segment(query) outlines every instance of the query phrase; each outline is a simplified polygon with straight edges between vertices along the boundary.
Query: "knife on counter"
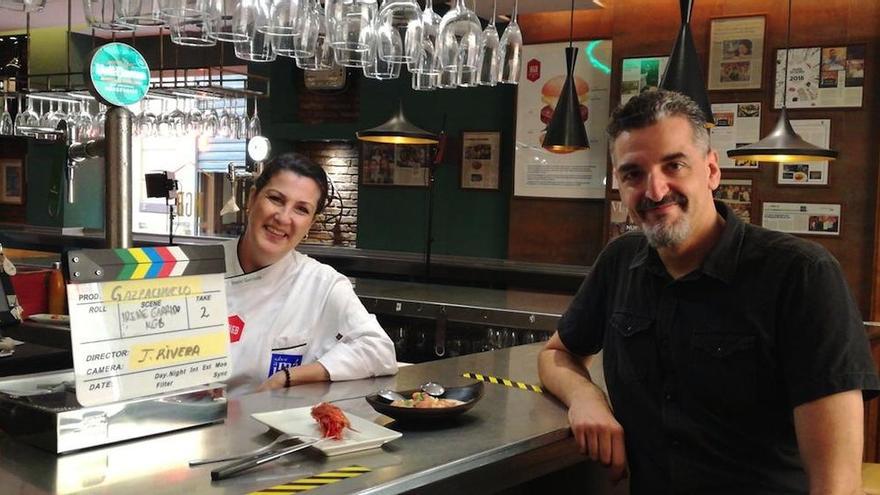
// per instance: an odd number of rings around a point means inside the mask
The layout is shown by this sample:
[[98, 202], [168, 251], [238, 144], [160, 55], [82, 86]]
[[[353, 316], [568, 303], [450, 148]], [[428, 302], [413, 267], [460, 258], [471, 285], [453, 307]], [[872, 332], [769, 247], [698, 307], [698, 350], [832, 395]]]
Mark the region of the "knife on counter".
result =
[[289, 454], [309, 447], [323, 440], [324, 439], [313, 439], [306, 442], [269, 451], [253, 455], [225, 465], [211, 471], [211, 479], [214, 481], [226, 479], [237, 475], [243, 472], [272, 461]]

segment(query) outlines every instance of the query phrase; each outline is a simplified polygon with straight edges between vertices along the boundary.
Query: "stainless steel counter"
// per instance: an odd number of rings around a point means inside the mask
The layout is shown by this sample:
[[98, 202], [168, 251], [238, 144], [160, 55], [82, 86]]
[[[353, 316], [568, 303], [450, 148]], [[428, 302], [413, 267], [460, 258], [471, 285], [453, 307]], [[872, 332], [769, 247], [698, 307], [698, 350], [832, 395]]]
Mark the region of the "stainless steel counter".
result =
[[555, 331], [557, 322], [572, 300], [573, 295], [567, 295], [527, 291], [489, 289], [358, 278], [353, 280], [356, 292], [367, 309], [372, 313], [436, 319], [442, 316], [451, 321], [479, 324], [486, 324], [549, 331]]
[[[257, 394], [230, 401], [227, 422], [58, 457], [0, 435], [0, 492], [30, 494], [86, 492], [91, 493], [141, 493], [162, 494], [241, 493], [264, 489], [303, 477], [354, 464], [370, 468], [370, 473], [317, 489], [317, 494], [395, 494], [416, 490], [420, 493], [491, 493], [581, 461], [569, 432], [565, 408], [548, 395], [486, 383], [484, 398], [460, 420], [431, 429], [399, 425], [372, 410], [361, 397], [385, 386], [398, 389], [413, 388], [430, 379], [449, 385], [467, 382], [460, 373], [471, 371], [537, 384], [536, 357], [542, 345], [534, 344], [400, 368], [398, 376], [356, 381], [305, 385], [273, 393]], [[343, 410], [403, 432], [403, 436], [380, 449], [326, 458], [315, 453], [295, 454], [230, 480], [211, 482], [209, 472], [215, 466], [187, 467], [187, 460], [252, 449], [272, 439], [265, 426], [249, 417], [251, 413], [312, 405], [321, 400], [347, 399], [337, 403]], [[577, 487], [579, 493], [590, 493], [588, 487]], [[590, 463], [588, 469], [602, 470]]]

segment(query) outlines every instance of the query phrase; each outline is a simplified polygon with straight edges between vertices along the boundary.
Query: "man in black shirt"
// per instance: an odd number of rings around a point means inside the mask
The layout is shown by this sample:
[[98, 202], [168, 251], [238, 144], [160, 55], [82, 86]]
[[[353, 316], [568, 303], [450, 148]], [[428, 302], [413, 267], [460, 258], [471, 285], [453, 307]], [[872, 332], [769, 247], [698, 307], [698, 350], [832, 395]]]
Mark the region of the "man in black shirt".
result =
[[[603, 250], [538, 360], [541, 379], [547, 389], [568, 405], [572, 431], [583, 452], [610, 467], [611, 478], [621, 478], [629, 466], [632, 493], [856, 493], [860, 486], [863, 437], [863, 394], [871, 397], [880, 386], [860, 317], [837, 262], [822, 246], [742, 222], [722, 203], [713, 201], [712, 192], [720, 183], [717, 153], [711, 150], [702, 112], [692, 100], [675, 92], [647, 91], [614, 112], [609, 130], [614, 171], [620, 183], [621, 199], [642, 229], [616, 238]], [[586, 368], [590, 357], [601, 350], [609, 399], [592, 383]]]

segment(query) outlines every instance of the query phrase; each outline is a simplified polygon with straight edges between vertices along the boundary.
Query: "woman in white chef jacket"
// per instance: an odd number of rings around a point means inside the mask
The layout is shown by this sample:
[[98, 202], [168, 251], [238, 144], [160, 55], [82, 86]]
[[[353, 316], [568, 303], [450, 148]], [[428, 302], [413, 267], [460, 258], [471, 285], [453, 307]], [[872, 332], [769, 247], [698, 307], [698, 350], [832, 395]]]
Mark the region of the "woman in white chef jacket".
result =
[[322, 264], [295, 250], [325, 205], [328, 194], [327, 178], [323, 169], [302, 155], [291, 153], [282, 155], [267, 164], [252, 188], [248, 203], [246, 231], [237, 239], [224, 243], [226, 262], [226, 285], [230, 327], [231, 377], [227, 382], [230, 394], [235, 396], [254, 391], [279, 388], [308, 382], [349, 380], [397, 373], [394, 345], [373, 315], [369, 314], [357, 297], [349, 280], [329, 266]]

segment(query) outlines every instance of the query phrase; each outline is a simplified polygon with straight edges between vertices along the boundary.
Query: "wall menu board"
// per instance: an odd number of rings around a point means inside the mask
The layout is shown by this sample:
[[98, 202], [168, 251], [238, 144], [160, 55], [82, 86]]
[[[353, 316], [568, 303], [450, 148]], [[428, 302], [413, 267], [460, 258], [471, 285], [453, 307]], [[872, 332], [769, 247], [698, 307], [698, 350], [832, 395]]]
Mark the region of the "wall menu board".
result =
[[77, 399], [84, 407], [169, 392], [224, 380], [228, 377], [230, 366], [228, 361], [229, 337], [224, 279], [225, 267], [223, 247], [218, 245], [70, 251], [67, 259], [71, 282], [67, 287], [71, 321], [71, 335], [76, 382]]
[[775, 95], [774, 100], [775, 108], [781, 108], [784, 94], [786, 98], [785, 103], [788, 108], [853, 107], [862, 107], [865, 65], [865, 45], [851, 45], [847, 46], [797, 48], [788, 50], [788, 66], [787, 75], [783, 74], [785, 63], [785, 50], [777, 50], [776, 57]]
[[514, 195], [523, 197], [582, 198], [604, 198], [607, 160], [607, 140], [605, 133], [610, 107], [610, 80], [612, 53], [611, 40], [575, 41], [575, 46], [579, 48], [575, 70], [575, 86], [591, 149], [564, 154], [552, 153], [541, 147], [546, 127], [549, 123], [563, 87], [566, 75], [565, 52], [568, 43], [525, 45], [523, 49], [523, 67], [517, 93], [517, 115], [516, 122]]

